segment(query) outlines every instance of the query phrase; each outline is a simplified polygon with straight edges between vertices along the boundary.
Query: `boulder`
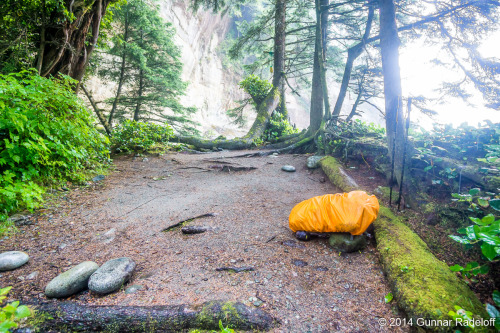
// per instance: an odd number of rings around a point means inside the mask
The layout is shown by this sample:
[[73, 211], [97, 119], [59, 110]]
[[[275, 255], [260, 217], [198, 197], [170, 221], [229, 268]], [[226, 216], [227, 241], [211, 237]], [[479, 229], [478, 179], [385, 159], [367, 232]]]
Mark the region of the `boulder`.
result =
[[67, 297], [87, 289], [89, 277], [100, 267], [95, 262], [87, 261], [79, 264], [65, 272], [59, 275], [49, 282], [45, 290], [45, 296], [52, 298], [58, 298]]
[[319, 167], [319, 161], [325, 156], [312, 156], [308, 157], [306, 164], [309, 169], [314, 169]]
[[89, 280], [88, 285], [89, 289], [94, 292], [100, 294], [107, 294], [118, 290], [129, 280], [136, 266], [135, 262], [130, 258], [124, 257], [122, 258], [112, 259], [103, 264], [100, 268], [93, 273]]
[[5, 252], [0, 254], [0, 271], [8, 271], [13, 270], [20, 267], [28, 262], [29, 258], [28, 254], [24, 252], [18, 251], [8, 251], [10, 252]]
[[333, 233], [329, 239], [329, 245], [337, 251], [342, 252], [349, 253], [357, 251], [363, 249], [367, 245], [366, 236], [362, 235], [354, 236], [349, 233]]

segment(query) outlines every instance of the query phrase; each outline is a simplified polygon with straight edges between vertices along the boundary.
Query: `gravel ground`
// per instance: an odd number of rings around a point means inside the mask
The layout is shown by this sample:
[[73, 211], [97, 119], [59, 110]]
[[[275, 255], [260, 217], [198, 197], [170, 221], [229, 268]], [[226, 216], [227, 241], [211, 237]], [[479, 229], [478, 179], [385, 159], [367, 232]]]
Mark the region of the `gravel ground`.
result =
[[[115, 171], [104, 180], [86, 189], [72, 189], [52, 208], [40, 211], [30, 225], [20, 226], [20, 232], [0, 242], [0, 251], [21, 250], [29, 253], [31, 262], [17, 270], [0, 274], [0, 286], [14, 286], [11, 296], [22, 299], [45, 298], [43, 291], [47, 283], [58, 274], [78, 263], [89, 260], [102, 264], [109, 259], [126, 256], [134, 259], [138, 266], [131, 280], [122, 290], [104, 297], [87, 292], [68, 298], [79, 303], [136, 306], [198, 303], [217, 299], [239, 301], [252, 306], [259, 306], [279, 319], [283, 324], [272, 332], [404, 332], [406, 328], [379, 326], [378, 319], [400, 317], [394, 305], [384, 303], [384, 296], [390, 291], [384, 279], [374, 244], [370, 244], [362, 253], [340, 254], [327, 247], [327, 239], [317, 239], [305, 243], [296, 241], [288, 226], [288, 216], [295, 204], [314, 196], [338, 192], [319, 169], [312, 172], [305, 167], [307, 155], [286, 155], [245, 158], [229, 158], [246, 152], [220, 152], [205, 154], [171, 154], [160, 157], [119, 157], [115, 159]], [[174, 223], [210, 212], [217, 215], [191, 220], [188, 225], [210, 227], [204, 234], [185, 235], [178, 229], [167, 232], [161, 231]], [[254, 271], [235, 273], [215, 269], [229, 267], [253, 267]], [[228, 172], [221, 168], [227, 165], [253, 167], [257, 169]], [[143, 288], [131, 295], [124, 292], [130, 285], [139, 285]], [[294, 165], [298, 171], [291, 173], [281, 171], [281, 165]]]

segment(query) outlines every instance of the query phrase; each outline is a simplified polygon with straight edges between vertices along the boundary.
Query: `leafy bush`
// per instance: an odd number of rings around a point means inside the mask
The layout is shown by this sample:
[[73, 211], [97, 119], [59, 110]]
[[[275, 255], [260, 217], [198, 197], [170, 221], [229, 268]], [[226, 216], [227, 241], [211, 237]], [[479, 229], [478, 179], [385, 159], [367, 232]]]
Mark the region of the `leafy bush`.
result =
[[261, 79], [255, 75], [248, 75], [244, 80], [239, 83], [239, 86], [247, 92], [251, 96], [253, 100], [257, 105], [261, 103], [266, 97], [272, 87], [272, 84], [265, 80]]
[[264, 141], [268, 141], [284, 136], [297, 133], [299, 132], [299, 130], [290, 125], [289, 121], [280, 113], [274, 112], [269, 120], [262, 138]]
[[[469, 218], [474, 224], [464, 228], [459, 229], [458, 233], [465, 236], [450, 235], [449, 237], [456, 241], [467, 246], [479, 246], [483, 255], [489, 262], [494, 262], [500, 260], [500, 220], [492, 213], [484, 215], [482, 211], [489, 211], [496, 212], [500, 211], [500, 199], [496, 196], [485, 196], [480, 196], [481, 192], [479, 188], [472, 188], [467, 195], [462, 195], [454, 193], [452, 195], [456, 200], [469, 202], [471, 211], [472, 211], [484, 216], [482, 218], [474, 217]], [[450, 267], [451, 271], [460, 272], [468, 277], [488, 273], [489, 265], [481, 265], [476, 262], [471, 262], [464, 267], [456, 265]], [[477, 203], [473, 202], [476, 198]], [[490, 192], [483, 194], [486, 195]]]
[[166, 143], [174, 134], [172, 128], [167, 124], [163, 125], [151, 123], [139, 122], [129, 120], [125, 120], [122, 124], [113, 130], [111, 141], [114, 148], [126, 151], [144, 151], [150, 149], [153, 145]]
[[84, 170], [102, 167], [109, 161], [107, 145], [109, 141], [92, 126], [93, 119], [72, 90], [74, 81], [68, 77], [54, 78], [49, 79], [38, 76], [35, 71], [25, 71], [8, 75], [0, 75], [0, 221], [5, 219], [9, 213], [21, 208], [34, 209], [41, 203], [45, 185], [53, 184], [62, 181], [80, 181], [85, 178]]
[[[19, 305], [19, 301], [15, 301], [6, 305], [0, 309], [0, 333], [10, 332], [10, 329], [18, 327], [18, 324], [21, 319], [26, 318], [32, 316], [32, 312], [27, 306], [23, 305]], [[12, 287], [8, 287], [0, 289], [0, 304], [1, 304]]]

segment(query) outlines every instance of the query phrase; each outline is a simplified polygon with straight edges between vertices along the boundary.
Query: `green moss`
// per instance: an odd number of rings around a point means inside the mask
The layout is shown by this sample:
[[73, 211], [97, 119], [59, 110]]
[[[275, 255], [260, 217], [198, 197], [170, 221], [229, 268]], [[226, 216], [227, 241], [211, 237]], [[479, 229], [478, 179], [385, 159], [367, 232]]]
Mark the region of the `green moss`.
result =
[[341, 165], [335, 158], [330, 156], [326, 156], [325, 158], [321, 159], [319, 163], [321, 167], [332, 183], [344, 192], [348, 192], [359, 189], [350, 181], [349, 181], [345, 174]]
[[[390, 188], [388, 187], [380, 186], [379, 185], [375, 191], [375, 195], [379, 198], [386, 201], [389, 201], [390, 195]], [[393, 195], [395, 194], [393, 191]]]
[[[483, 306], [474, 293], [449, 269], [448, 265], [438, 259], [432, 254], [427, 246], [420, 238], [386, 207], [381, 206], [378, 219], [374, 223], [378, 249], [381, 255], [382, 264], [391, 288], [399, 306], [415, 321], [420, 318], [439, 320], [450, 320], [448, 313], [456, 305], [483, 317], [488, 318]], [[447, 330], [443, 327], [428, 327], [428, 329], [441, 330]], [[402, 266], [408, 268], [402, 270]]]

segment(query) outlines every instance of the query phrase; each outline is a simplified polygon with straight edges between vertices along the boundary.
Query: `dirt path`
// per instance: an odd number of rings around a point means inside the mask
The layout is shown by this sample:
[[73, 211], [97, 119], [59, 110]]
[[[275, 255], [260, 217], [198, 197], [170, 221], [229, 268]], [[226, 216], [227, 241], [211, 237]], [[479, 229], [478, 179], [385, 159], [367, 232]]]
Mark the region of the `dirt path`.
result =
[[[316, 240], [298, 244], [288, 226], [288, 215], [295, 204], [312, 196], [338, 192], [325, 178], [320, 169], [310, 173], [305, 166], [306, 155], [286, 155], [250, 158], [222, 158], [237, 155], [243, 152], [222, 152], [196, 155], [172, 154], [157, 158], [119, 158], [115, 160], [117, 172], [110, 175], [93, 190], [73, 190], [60, 207], [46, 212], [32, 225], [20, 227], [21, 232], [0, 242], [0, 250], [25, 250], [31, 255], [30, 263], [17, 270], [0, 274], [0, 285], [14, 285], [13, 295], [19, 297], [37, 297], [43, 299], [44, 286], [57, 274], [82, 261], [92, 260], [100, 264], [112, 258], [127, 256], [136, 260], [137, 269], [128, 285], [140, 285], [144, 288], [130, 295], [121, 291], [102, 297], [87, 292], [71, 297], [74, 301], [93, 304], [146, 305], [197, 303], [216, 299], [240, 301], [248, 305], [256, 304], [281, 320], [283, 324], [273, 332], [397, 332], [401, 329], [379, 327], [378, 318], [397, 317], [395, 310], [383, 301], [389, 290], [385, 282], [373, 243], [361, 253], [339, 255], [327, 246], [327, 240]], [[160, 232], [166, 227], [176, 222], [206, 213], [214, 213], [218, 215], [192, 221], [189, 225], [207, 226], [214, 229], [202, 234], [184, 236], [179, 230]], [[255, 271], [238, 273], [220, 272], [215, 269], [223, 266], [252, 266]], [[221, 171], [224, 162], [258, 169], [248, 171]], [[285, 164], [295, 165], [297, 172], [288, 174], [280, 169]], [[33, 280], [27, 278], [32, 272], [39, 272]]]

